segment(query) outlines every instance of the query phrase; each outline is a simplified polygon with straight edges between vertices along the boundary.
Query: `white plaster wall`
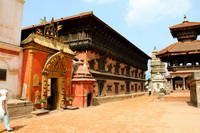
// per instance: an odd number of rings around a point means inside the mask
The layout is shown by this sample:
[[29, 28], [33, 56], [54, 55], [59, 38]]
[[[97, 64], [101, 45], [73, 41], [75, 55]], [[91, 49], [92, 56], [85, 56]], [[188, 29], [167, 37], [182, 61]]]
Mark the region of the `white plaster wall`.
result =
[[22, 17], [23, 5], [24, 1], [22, 0], [0, 0], [0, 41], [12, 44], [13, 45], [20, 46], [21, 31], [22, 23]]
[[21, 73], [20, 68], [21, 70], [21, 61], [20, 56], [15, 55], [11, 55], [3, 53], [0, 53], [0, 69], [7, 69], [7, 77], [6, 81], [0, 81], [0, 89], [7, 89], [9, 91], [8, 98], [19, 98], [19, 89], [18, 89], [21, 84], [20, 78], [21, 74], [19, 73]]
[[5, 51], [0, 52], [0, 68], [3, 69], [7, 69], [7, 77], [6, 81], [0, 81], [0, 89], [6, 89], [9, 91], [8, 98], [19, 98], [20, 91], [19, 93], [19, 91], [21, 87], [21, 81], [22, 61], [22, 49], [20, 46], [21, 31], [22, 21], [22, 15], [24, 0], [0, 0], [0, 48], [3, 49], [11, 51], [19, 52], [19, 55], [15, 55], [6, 53], [3, 52]]

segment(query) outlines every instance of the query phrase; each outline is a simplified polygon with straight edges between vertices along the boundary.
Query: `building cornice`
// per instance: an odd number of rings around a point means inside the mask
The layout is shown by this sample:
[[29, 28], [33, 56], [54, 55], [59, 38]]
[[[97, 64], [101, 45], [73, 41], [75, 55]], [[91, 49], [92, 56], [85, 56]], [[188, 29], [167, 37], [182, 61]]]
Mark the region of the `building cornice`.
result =
[[0, 41], [0, 48], [8, 50], [17, 52], [21, 52], [22, 50], [22, 48], [18, 46], [7, 44], [3, 42]]
[[15, 0], [18, 2], [22, 4], [26, 3], [25, 2], [24, 0]]

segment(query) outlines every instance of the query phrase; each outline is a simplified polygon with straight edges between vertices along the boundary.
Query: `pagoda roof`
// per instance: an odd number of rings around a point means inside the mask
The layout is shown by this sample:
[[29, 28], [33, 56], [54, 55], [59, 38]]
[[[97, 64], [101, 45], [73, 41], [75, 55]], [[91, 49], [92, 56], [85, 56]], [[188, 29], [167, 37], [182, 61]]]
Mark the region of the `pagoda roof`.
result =
[[171, 55], [179, 55], [189, 53], [200, 53], [200, 40], [196, 40], [192, 41], [178, 42], [172, 44], [156, 53], [157, 58], [158, 57], [161, 57]]
[[171, 33], [174, 38], [175, 38], [179, 35], [178, 34], [177, 32], [181, 31], [190, 30], [195, 30], [197, 35], [199, 35], [200, 33], [200, 22], [191, 22], [187, 21], [186, 16], [185, 19], [182, 23], [174, 25], [175, 26], [172, 26], [169, 28]]
[[65, 53], [72, 54], [70, 55], [75, 55], [75, 52], [74, 52], [70, 49], [68, 45], [66, 45], [63, 43], [56, 40], [53, 40], [37, 34], [33, 33], [31, 33], [28, 37], [21, 42], [22, 46], [23, 45], [33, 42], [34, 42], [38, 44], [47, 48], [49, 48], [54, 50], [63, 51]]
[[185, 27], [189, 28], [193, 28], [195, 25], [195, 27], [198, 26], [200, 27], [200, 22], [195, 22], [183, 21], [182, 23], [178, 24], [175, 25], [170, 27], [170, 30], [173, 30], [181, 28], [187, 28]]
[[[62, 27], [63, 30], [65, 26], [64, 25], [65, 23], [70, 22], [73, 20], [80, 20], [85, 18], [89, 18], [90, 19], [99, 25], [103, 29], [107, 29], [108, 33], [109, 32], [118, 38], [124, 41], [125, 42], [127, 43], [124, 43], [130, 47], [130, 48], [135, 49], [133, 50], [138, 52], [136, 53], [140, 53], [144, 58], [149, 59], [151, 58], [146, 54], [146, 53], [141, 50], [128, 40], [113, 29], [108, 25], [101, 20], [93, 14], [92, 10], [91, 12], [87, 12], [72, 16], [58, 19], [54, 20], [55, 24], [57, 22], [59, 22], [59, 24], [63, 25], [63, 29]], [[28, 27], [22, 28], [22, 40], [25, 36], [25, 34], [29, 34], [33, 32], [33, 30], [34, 30], [43, 26], [43, 24], [36, 24], [38, 25], [33, 25]], [[51, 22], [47, 22], [47, 24], [49, 23]], [[67, 24], [71, 24], [73, 23], [69, 23]]]

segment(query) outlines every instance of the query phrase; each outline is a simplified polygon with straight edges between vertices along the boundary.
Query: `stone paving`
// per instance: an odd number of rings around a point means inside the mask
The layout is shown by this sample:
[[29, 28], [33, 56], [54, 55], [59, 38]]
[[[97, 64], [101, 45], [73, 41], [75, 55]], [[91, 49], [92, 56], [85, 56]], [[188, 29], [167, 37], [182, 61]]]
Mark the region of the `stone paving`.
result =
[[[90, 107], [86, 108], [81, 108], [77, 110], [66, 110], [52, 111], [47, 115], [31, 117], [32, 118], [23, 118], [15, 119], [11, 120], [11, 126], [17, 129], [13, 132], [20, 133], [199, 133], [198, 123], [200, 123], [200, 109], [193, 106], [187, 101], [169, 102], [164, 102], [160, 100], [153, 96], [143, 96], [145, 97], [136, 98], [120, 101], [107, 103], [97, 106]], [[0, 132], [4, 133], [7, 132], [2, 122], [0, 125]]]

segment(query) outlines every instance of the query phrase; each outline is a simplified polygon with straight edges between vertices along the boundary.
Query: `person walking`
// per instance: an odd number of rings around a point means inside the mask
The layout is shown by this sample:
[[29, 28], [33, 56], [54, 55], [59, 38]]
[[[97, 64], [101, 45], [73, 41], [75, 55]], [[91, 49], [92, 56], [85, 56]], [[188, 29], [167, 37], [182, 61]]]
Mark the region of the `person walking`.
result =
[[8, 132], [10, 132], [14, 130], [14, 128], [11, 128], [10, 125], [9, 119], [9, 115], [7, 107], [7, 95], [8, 91], [5, 89], [1, 90], [0, 91], [0, 116], [1, 122], [3, 119], [4, 123], [4, 124]]

